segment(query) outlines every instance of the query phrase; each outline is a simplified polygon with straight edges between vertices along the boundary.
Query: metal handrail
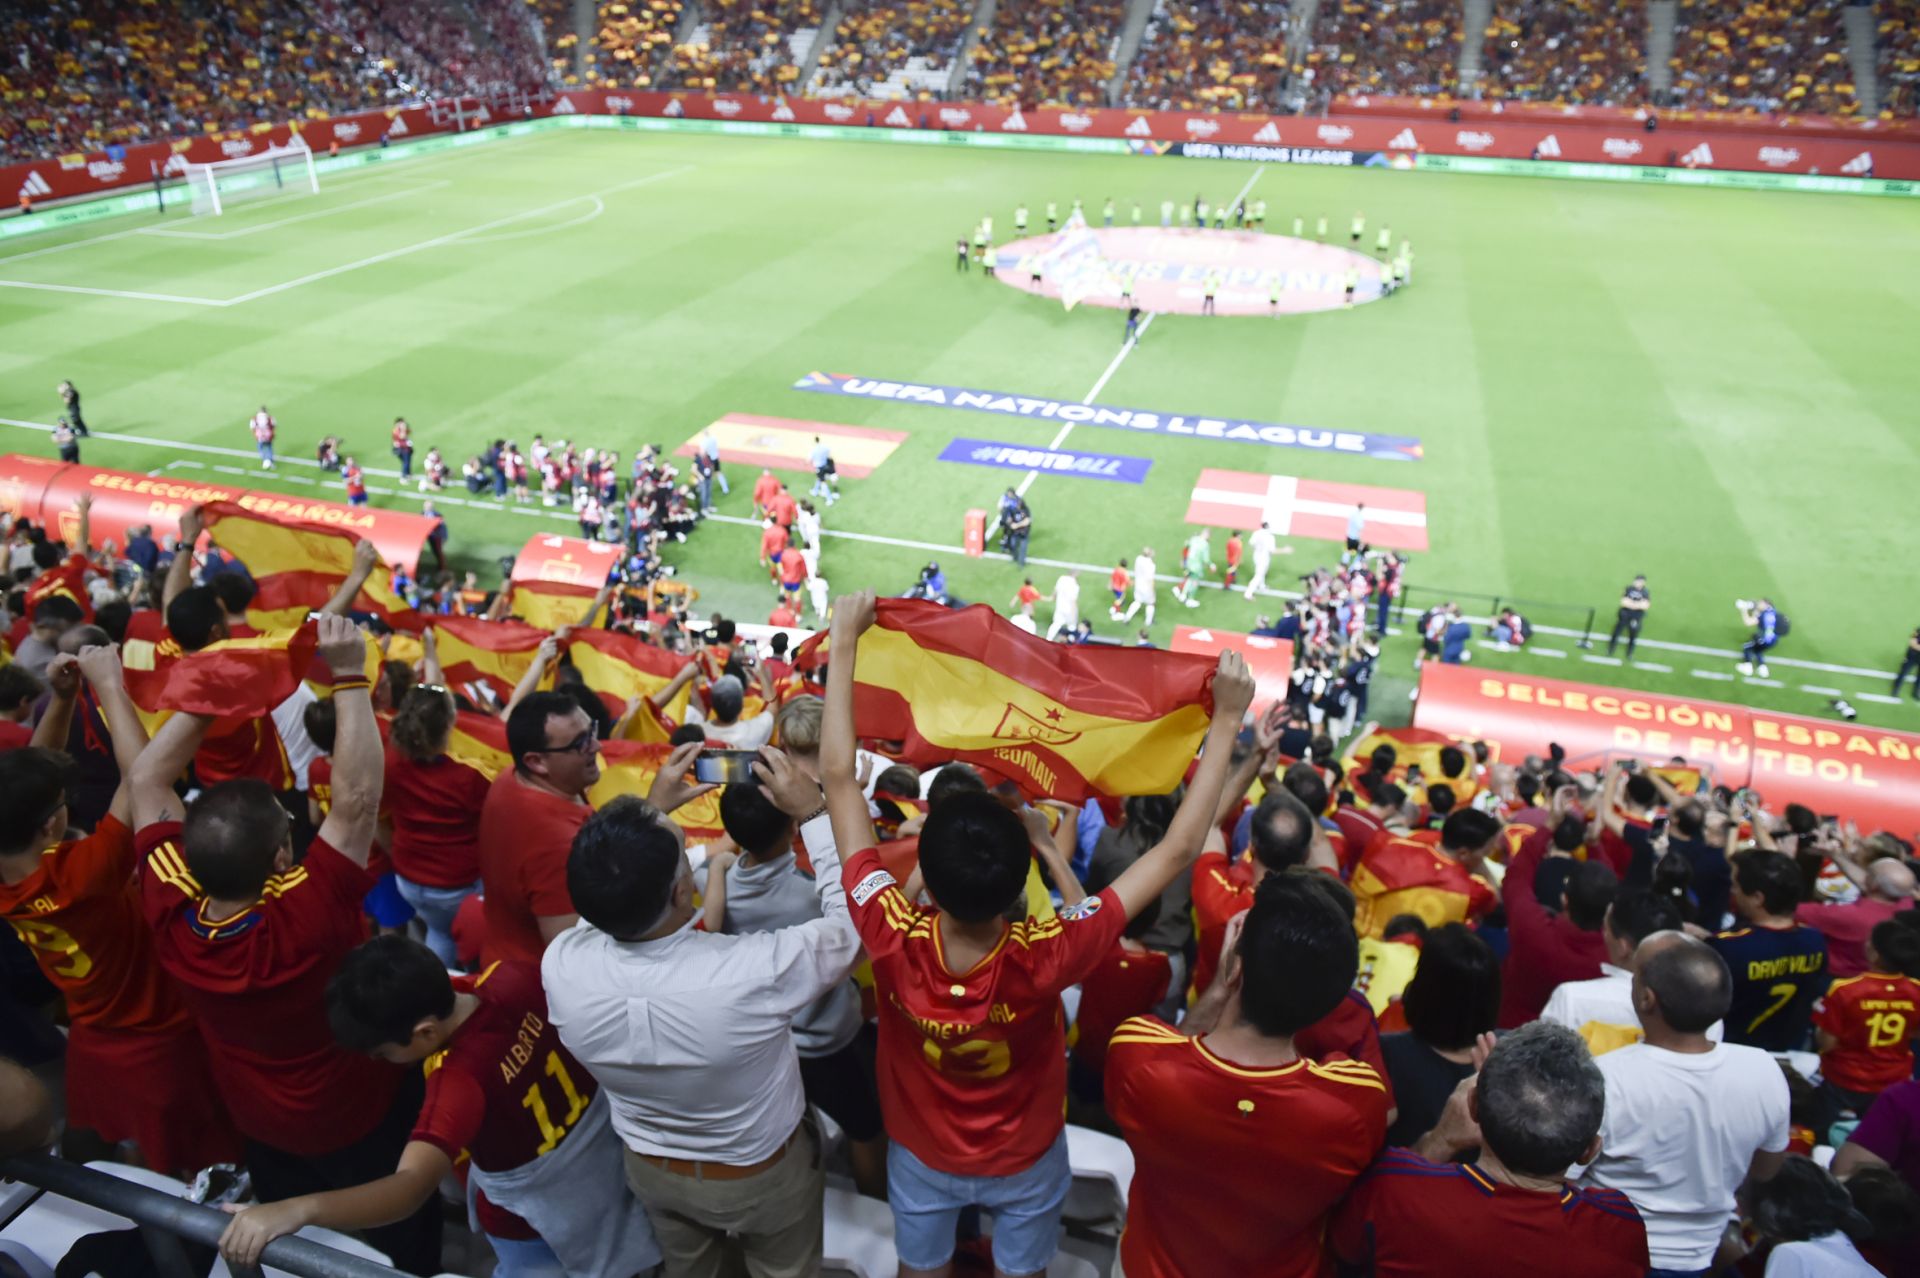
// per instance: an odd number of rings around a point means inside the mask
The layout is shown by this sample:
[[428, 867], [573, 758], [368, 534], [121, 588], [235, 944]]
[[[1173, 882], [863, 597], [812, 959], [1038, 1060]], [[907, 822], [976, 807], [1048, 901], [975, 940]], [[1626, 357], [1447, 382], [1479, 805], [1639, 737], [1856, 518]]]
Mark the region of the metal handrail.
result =
[[[32, 1154], [0, 1160], [0, 1176], [31, 1184], [73, 1200], [132, 1219], [141, 1225], [214, 1247], [232, 1219], [227, 1213], [130, 1181], [43, 1154]], [[267, 1244], [262, 1256], [263, 1263], [304, 1278], [392, 1278], [393, 1269], [306, 1239], [289, 1235]]]

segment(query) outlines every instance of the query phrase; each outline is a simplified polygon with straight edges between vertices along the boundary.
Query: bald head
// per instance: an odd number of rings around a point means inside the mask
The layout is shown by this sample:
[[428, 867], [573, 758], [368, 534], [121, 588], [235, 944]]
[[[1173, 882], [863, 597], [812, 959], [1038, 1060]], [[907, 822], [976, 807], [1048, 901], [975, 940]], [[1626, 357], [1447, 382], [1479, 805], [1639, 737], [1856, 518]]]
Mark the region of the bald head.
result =
[[1661, 931], [1647, 937], [1635, 951], [1634, 994], [1635, 1010], [1650, 1031], [1656, 1021], [1679, 1034], [1701, 1035], [1726, 1015], [1732, 996], [1732, 976], [1723, 958], [1706, 944], [1681, 932]]
[[1865, 887], [1868, 894], [1882, 900], [1897, 901], [1914, 898], [1916, 891], [1916, 879], [1912, 870], [1902, 861], [1892, 858], [1883, 858], [1866, 867]]

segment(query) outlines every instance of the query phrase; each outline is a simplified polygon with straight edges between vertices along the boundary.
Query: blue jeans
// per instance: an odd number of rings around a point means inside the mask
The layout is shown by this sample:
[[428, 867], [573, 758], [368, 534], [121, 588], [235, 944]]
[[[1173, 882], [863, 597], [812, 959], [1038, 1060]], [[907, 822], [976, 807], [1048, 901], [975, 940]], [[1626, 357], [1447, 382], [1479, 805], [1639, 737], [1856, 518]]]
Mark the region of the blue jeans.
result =
[[963, 1209], [976, 1205], [994, 1215], [992, 1246], [994, 1267], [1009, 1275], [1038, 1275], [1047, 1269], [1056, 1252], [1062, 1209], [1072, 1177], [1064, 1129], [1049, 1150], [1028, 1169], [1006, 1176], [954, 1176], [929, 1168], [896, 1141], [888, 1150], [889, 1199], [894, 1213], [897, 1251], [901, 1263], [913, 1269], [935, 1270], [952, 1260], [958, 1223]]
[[480, 888], [478, 883], [462, 887], [435, 887], [415, 883], [402, 876], [396, 876], [396, 885], [400, 894], [426, 926], [426, 945], [449, 968], [457, 965], [457, 953], [451, 930], [454, 919], [462, 903]]
[[257, 453], [263, 462], [270, 464], [275, 461], [273, 444], [266, 442], [261, 442], [257, 444]]
[[1030, 532], [1008, 532], [1006, 539], [1008, 550], [1016, 564], [1024, 566], [1027, 559], [1027, 549]]
[[565, 1278], [566, 1272], [548, 1245], [538, 1237], [528, 1240], [509, 1240], [487, 1235], [487, 1240], [496, 1255], [495, 1278]]

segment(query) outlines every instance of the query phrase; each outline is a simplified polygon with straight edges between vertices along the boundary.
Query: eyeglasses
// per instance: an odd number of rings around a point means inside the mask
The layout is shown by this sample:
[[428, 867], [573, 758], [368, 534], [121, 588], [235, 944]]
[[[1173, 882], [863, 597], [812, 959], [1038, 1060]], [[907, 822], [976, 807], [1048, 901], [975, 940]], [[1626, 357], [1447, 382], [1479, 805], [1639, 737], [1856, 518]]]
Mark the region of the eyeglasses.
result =
[[590, 756], [596, 753], [598, 741], [598, 729], [597, 725], [590, 725], [588, 729], [562, 746], [542, 748], [538, 753], [570, 753], [582, 756]]

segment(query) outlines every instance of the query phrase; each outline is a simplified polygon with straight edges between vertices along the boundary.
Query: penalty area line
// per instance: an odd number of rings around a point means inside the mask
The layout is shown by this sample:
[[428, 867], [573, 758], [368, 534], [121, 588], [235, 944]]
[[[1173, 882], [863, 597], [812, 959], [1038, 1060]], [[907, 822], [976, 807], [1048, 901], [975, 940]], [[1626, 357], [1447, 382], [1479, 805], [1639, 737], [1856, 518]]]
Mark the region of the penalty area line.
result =
[[[1137, 346], [1140, 338], [1152, 324], [1156, 314], [1149, 312], [1145, 317], [1136, 334], [1125, 341], [1094, 385], [1079, 402], [1083, 405], [1091, 404], [1102, 391], [1127, 357]], [[1050, 451], [1059, 449], [1074, 429], [1074, 423], [1065, 421], [1048, 447]], [[1017, 495], [1024, 496], [1041, 472], [1036, 469], [1028, 472], [1016, 489]]]

